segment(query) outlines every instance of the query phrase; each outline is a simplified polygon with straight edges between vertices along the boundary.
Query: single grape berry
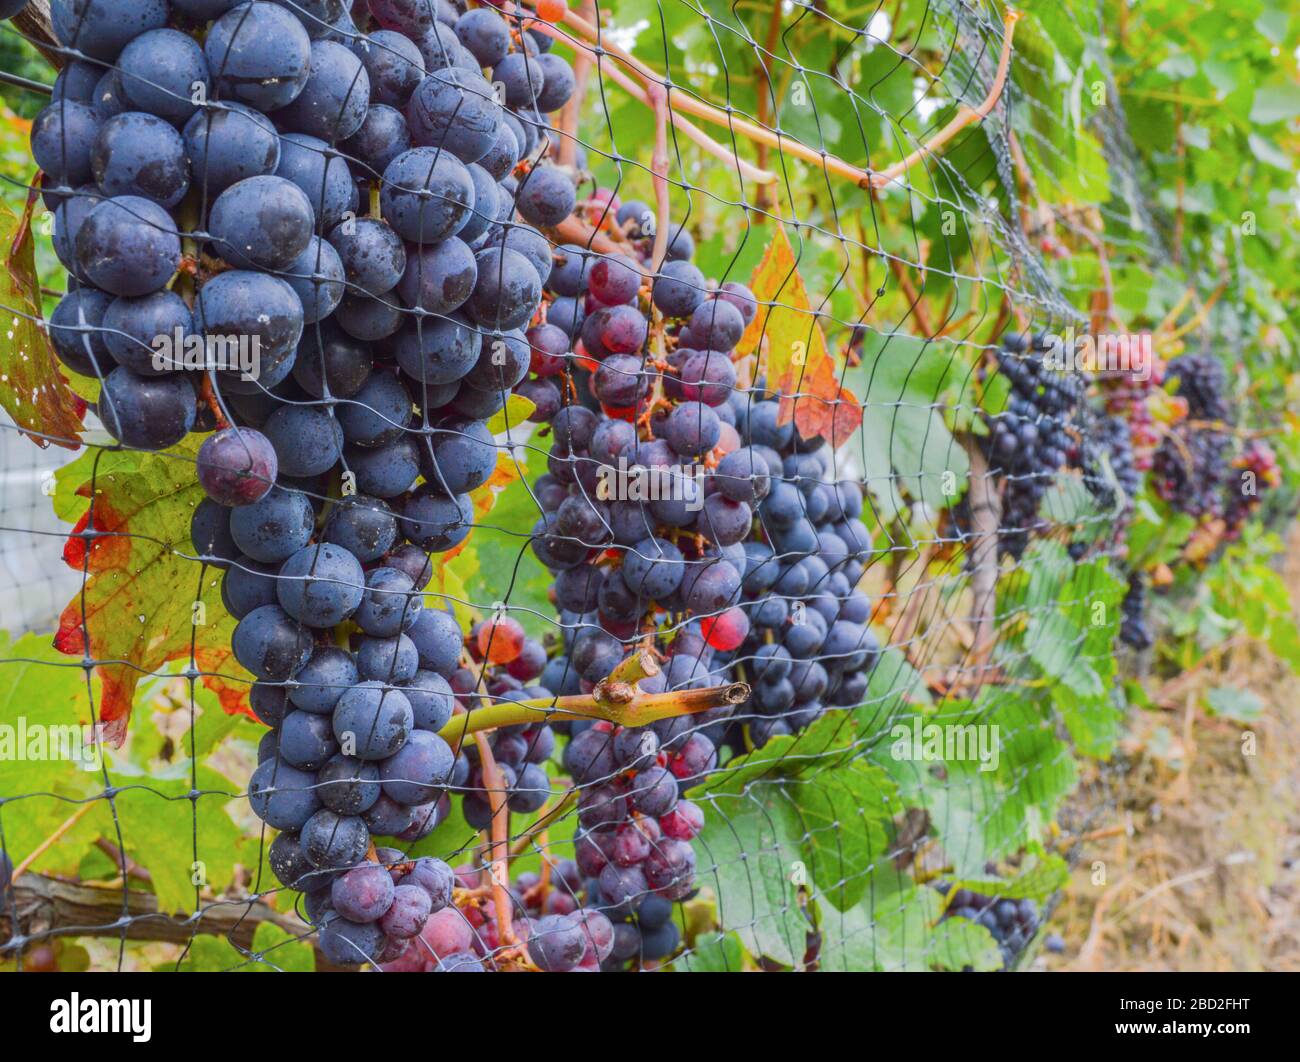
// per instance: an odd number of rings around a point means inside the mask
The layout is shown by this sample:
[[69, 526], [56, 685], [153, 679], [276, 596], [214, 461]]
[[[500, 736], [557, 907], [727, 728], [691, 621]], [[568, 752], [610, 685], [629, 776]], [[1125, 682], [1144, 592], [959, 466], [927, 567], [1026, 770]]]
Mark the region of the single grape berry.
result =
[[526, 637], [523, 627], [518, 621], [508, 616], [499, 616], [480, 625], [477, 632], [476, 640], [479, 653], [489, 662], [495, 664], [507, 664], [515, 660], [522, 653]]
[[264, 434], [249, 428], [227, 428], [208, 437], [200, 448], [196, 463], [198, 480], [208, 497], [224, 506], [240, 506], [255, 503], [267, 494], [273, 485], [278, 471], [277, 455]]

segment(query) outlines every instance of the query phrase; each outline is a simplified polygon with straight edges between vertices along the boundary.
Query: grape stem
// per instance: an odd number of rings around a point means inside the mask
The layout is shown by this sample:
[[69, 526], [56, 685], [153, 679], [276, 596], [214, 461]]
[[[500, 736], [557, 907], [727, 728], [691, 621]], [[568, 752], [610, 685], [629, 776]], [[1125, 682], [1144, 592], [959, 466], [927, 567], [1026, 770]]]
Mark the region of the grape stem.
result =
[[491, 813], [486, 865], [497, 915], [498, 931], [502, 944], [514, 945], [510, 897], [505, 886], [509, 879], [508, 812], [506, 801], [506, 784], [486, 735], [477, 732], [475, 739], [480, 759], [484, 786]]
[[[666, 118], [678, 130], [706, 153], [730, 165], [736, 166], [744, 177], [760, 185], [774, 184], [777, 180], [777, 174], [740, 158], [734, 150], [726, 148], [670, 107]], [[541, 24], [534, 28], [575, 48], [575, 75], [581, 62], [583, 68], [583, 80], [579, 83], [585, 90], [586, 78], [585, 71], [593, 62], [598, 65], [601, 74], [620, 86], [633, 98], [647, 106], [653, 106], [650, 94], [633, 79], [612, 64], [603, 61], [604, 57], [582, 46], [567, 35]], [[577, 143], [576, 132], [566, 124], [560, 151], [561, 165], [572, 165]], [[662, 85], [655, 80], [653, 84], [662, 89]]]
[[[575, 164], [578, 139], [578, 127], [587, 90], [593, 60], [590, 52], [585, 49], [575, 49], [573, 66], [575, 82], [574, 92], [562, 110], [560, 122], [561, 138], [558, 156], [560, 165], [573, 168]], [[590, 20], [596, 17], [593, 0], [582, 0], [582, 14]]]
[[552, 824], [562, 818], [576, 802], [579, 794], [577, 788], [570, 786], [559, 800], [550, 808], [542, 813], [537, 820], [520, 834], [511, 847], [510, 853], [512, 858], [522, 855], [527, 849], [533, 838], [545, 833]]
[[48, 0], [30, 0], [27, 6], [11, 19], [16, 30], [43, 55], [56, 70], [61, 69], [67, 58], [54, 32]]
[[[652, 677], [660, 673], [661, 669], [653, 654], [643, 647], [619, 663], [601, 685], [608, 683], [621, 683], [633, 686], [643, 678]], [[599, 686], [596, 695], [600, 697]]]
[[[503, 702], [482, 707], [454, 717], [438, 733], [453, 747], [468, 735], [501, 727], [550, 721], [558, 717], [605, 720], [629, 727], [642, 726], [660, 719], [702, 712], [715, 707], [739, 704], [749, 696], [749, 686], [738, 682], [729, 685], [656, 694], [637, 694], [633, 688], [619, 683], [606, 686], [604, 700], [595, 696], [571, 696], [519, 702]], [[631, 690], [631, 696], [625, 701], [621, 699], [622, 690]]]
[[670, 192], [667, 174], [668, 165], [667, 130], [670, 118], [667, 89], [664, 85], [647, 78], [645, 88], [655, 115], [655, 140], [651, 163], [656, 200], [656, 227], [654, 232], [651, 259], [652, 271], [656, 276], [661, 269], [668, 250], [668, 234], [670, 222]]
[[78, 808], [14, 868], [10, 876], [11, 885], [23, 874], [47, 851], [63, 837], [82, 818], [95, 808], [97, 801], [90, 798]]

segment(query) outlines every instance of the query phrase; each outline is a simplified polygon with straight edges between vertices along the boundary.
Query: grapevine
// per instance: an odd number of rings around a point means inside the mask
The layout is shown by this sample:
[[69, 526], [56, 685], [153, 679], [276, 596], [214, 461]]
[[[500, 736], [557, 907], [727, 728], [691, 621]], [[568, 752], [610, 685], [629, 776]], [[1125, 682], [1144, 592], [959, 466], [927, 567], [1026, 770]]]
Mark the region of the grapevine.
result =
[[[897, 871], [900, 908], [919, 905], [929, 966], [1011, 968], [1027, 961], [1064, 870], [1055, 831], [1075, 754], [1110, 756], [1129, 674], [1167, 661], [1150, 600], [1179, 592], [1180, 572], [1266, 548], [1247, 524], [1286, 505], [1287, 450], [1245, 426], [1257, 396], [1206, 333], [1194, 354], [1180, 340], [1209, 322], [1222, 288], [1200, 301], [1107, 256], [1118, 214], [1081, 206], [1106, 164], [1106, 198], [1138, 187], [1113, 115], [1075, 124], [1076, 187], [1045, 191], [1042, 143], [1015, 122], [1032, 66], [1014, 64], [1013, 35], [1037, 48], [1057, 31], [1042, 14], [990, 8], [948, 43], [969, 83], [956, 88], [925, 40], [899, 98], [943, 107], [890, 163], [878, 129], [828, 121], [814, 85], [816, 139], [796, 131], [785, 98], [803, 96], [782, 5], [753, 41], [755, 103], [717, 105], [669, 72], [696, 43], [696, 25], [625, 26], [594, 4], [539, 0], [41, 0], [0, 6], [59, 71], [30, 127], [31, 195], [8, 244], [16, 371], [48, 354], [49, 372], [0, 389], [18, 429], [38, 442], [94, 449], [48, 484], [83, 594], [61, 614], [52, 649], [85, 684], [94, 739], [122, 755], [138, 682], [202, 694], [257, 733], [231, 756], [242, 799], [230, 822], [260, 847], [194, 888], [195, 906], [234, 899], [328, 965], [391, 972], [615, 972], [704, 965], [819, 969], [868, 925], [880, 964], [910, 965], [888, 938], [913, 935], [855, 889]], [[960, 755], [896, 753], [891, 730], [946, 719], [1006, 733], [1009, 758], [981, 786], [1007, 804], [965, 810], [939, 792], [965, 784]], [[36, 969], [62, 966], [62, 949], [32, 936], [28, 873], [122, 785], [105, 782], [11, 860], [0, 819], [0, 913]], [[1068, 298], [1086, 287], [1094, 330], [1139, 328], [1161, 356], [1133, 374], [1056, 365], [1053, 328], [1085, 320]], [[863, 29], [834, 25], [830, 83], [857, 102], [889, 81], [868, 69], [912, 32], [901, 9]], [[121, 836], [94, 841], [127, 882], [158, 884], [156, 914], [177, 942], [189, 923]], [[748, 914], [734, 900], [754, 846], [795, 866]], [[140, 554], [153, 512], [184, 495], [185, 529]], [[994, 271], [952, 229], [948, 200], [986, 225]], [[119, 591], [141, 628], [129, 654], [104, 634]], [[268, 952], [237, 925], [226, 941], [257, 962]], [[999, 163], [978, 180], [967, 155], [975, 142]], [[60, 273], [37, 277], [34, 232]], [[177, 560], [192, 564], [200, 589], [180, 585]], [[196, 772], [180, 802], [210, 792]], [[757, 807], [764, 824], [729, 835]], [[992, 881], [1008, 865], [1027, 881]]]

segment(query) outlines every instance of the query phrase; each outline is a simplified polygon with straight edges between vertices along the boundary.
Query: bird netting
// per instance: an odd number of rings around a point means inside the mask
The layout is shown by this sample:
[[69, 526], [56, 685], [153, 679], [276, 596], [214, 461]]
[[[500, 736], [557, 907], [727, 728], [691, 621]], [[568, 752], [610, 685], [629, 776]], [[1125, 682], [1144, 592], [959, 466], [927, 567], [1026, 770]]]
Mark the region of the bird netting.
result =
[[[1146, 191], [1106, 56], [1101, 14], [1084, 4], [764, 2], [329, 0], [59, 0], [30, 3], [3, 32], [29, 65], [10, 75], [3, 191], [3, 440], [0, 845], [6, 855], [0, 954], [12, 964], [175, 969], [1003, 969], [1030, 962], [1046, 910], [1108, 803], [1106, 775], [1124, 718], [1119, 639], [1143, 648], [1141, 592], [1124, 540], [1143, 471], [1162, 458], [1126, 404], [1159, 381], [1148, 335], [1122, 324], [1111, 273], [1160, 260], [1166, 219]], [[1169, 476], [1222, 432], [1163, 446]]]

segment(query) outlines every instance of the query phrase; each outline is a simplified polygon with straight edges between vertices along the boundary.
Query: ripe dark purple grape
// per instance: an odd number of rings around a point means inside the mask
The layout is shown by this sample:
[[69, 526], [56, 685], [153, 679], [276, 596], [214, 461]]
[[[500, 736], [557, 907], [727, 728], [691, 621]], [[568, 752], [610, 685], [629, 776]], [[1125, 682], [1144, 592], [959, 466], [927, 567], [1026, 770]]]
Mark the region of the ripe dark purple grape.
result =
[[232, 10], [220, 17], [209, 30], [205, 39], [204, 52], [216, 86], [222, 96], [268, 111], [287, 105], [301, 92], [310, 72], [311, 42], [300, 21], [285, 8], [259, 1], [246, 10]]
[[109, 119], [99, 128], [91, 152], [91, 168], [96, 181], [106, 196], [138, 196], [147, 198], [168, 209], [174, 208], [184, 196], [190, 185], [190, 165], [185, 156], [184, 142], [173, 126], [162, 118], [146, 113], [128, 112]]
[[721, 429], [717, 416], [709, 406], [695, 401], [686, 401], [675, 407], [668, 417], [665, 437], [676, 453], [685, 457], [700, 455], [711, 449], [717, 444]]
[[222, 505], [235, 506], [251, 504], [264, 497], [273, 485], [278, 471], [278, 463], [274, 449], [264, 435], [251, 429], [230, 428], [209, 436], [200, 448], [196, 463], [197, 478], [208, 496]]
[[576, 191], [570, 178], [557, 167], [546, 165], [537, 165], [521, 181], [515, 199], [518, 212], [531, 224], [541, 227], [556, 226], [571, 214], [576, 204]]
[[706, 281], [702, 272], [689, 261], [667, 261], [655, 279], [653, 289], [653, 300], [656, 307], [666, 316], [676, 318], [688, 318], [702, 302], [706, 294]]
[[648, 323], [643, 315], [633, 306], [618, 305], [601, 309], [587, 319], [597, 331], [601, 348], [605, 351], [614, 354], [626, 354], [638, 352], [643, 348], [648, 332]]

